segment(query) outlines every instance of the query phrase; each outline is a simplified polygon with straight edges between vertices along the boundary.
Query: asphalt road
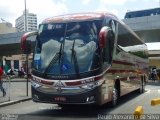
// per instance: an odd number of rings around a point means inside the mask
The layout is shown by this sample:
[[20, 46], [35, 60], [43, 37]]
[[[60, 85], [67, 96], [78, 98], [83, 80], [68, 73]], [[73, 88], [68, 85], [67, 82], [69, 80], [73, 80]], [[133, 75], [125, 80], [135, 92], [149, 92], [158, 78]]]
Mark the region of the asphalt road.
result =
[[71, 106], [62, 108], [55, 104], [34, 103], [31, 100], [26, 102], [22, 102], [17, 104], [12, 105], [1, 108], [0, 109], [1, 116], [0, 116], [2, 120], [5, 120], [5, 118], [11, 118], [15, 120], [45, 120], [43, 119], [50, 120], [64, 120], [62, 119], [69, 120], [78, 120], [95, 120], [100, 119], [98, 120], [106, 119], [110, 119], [114, 115], [122, 114], [133, 115], [134, 111], [135, 110], [137, 106], [142, 106], [144, 111], [145, 117], [145, 118], [150, 119], [155, 119], [159, 120], [160, 118], [160, 105], [155, 106], [151, 106], [150, 103], [152, 99], [156, 98], [160, 98], [160, 84], [158, 83], [151, 83], [146, 86], [146, 90], [144, 94], [139, 94], [136, 92], [134, 92], [121, 98], [119, 104], [114, 108], [110, 107], [109, 104], [102, 106], [104, 107], [88, 106], [81, 106], [83, 105], [77, 106]]

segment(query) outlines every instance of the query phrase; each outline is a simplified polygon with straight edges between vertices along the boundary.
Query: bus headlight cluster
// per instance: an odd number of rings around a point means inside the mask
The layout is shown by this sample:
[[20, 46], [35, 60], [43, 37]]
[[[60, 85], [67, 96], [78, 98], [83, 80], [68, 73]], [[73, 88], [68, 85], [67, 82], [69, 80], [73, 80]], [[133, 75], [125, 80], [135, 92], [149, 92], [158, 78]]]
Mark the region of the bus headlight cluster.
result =
[[81, 87], [81, 88], [86, 89], [91, 89], [101, 85], [104, 81], [104, 79], [103, 79], [101, 80], [100, 80], [96, 82], [92, 82], [87, 84], [83, 84]]
[[34, 88], [37, 88], [42, 86], [38, 83], [32, 81], [31, 84]]
[[85, 84], [81, 86], [81, 88], [86, 89], [91, 89], [97, 86], [95, 84], [93, 81], [93, 83]]
[[101, 86], [99, 85], [103, 84], [104, 80], [103, 78], [101, 81], [100, 79], [97, 83], [96, 81], [96, 86]]

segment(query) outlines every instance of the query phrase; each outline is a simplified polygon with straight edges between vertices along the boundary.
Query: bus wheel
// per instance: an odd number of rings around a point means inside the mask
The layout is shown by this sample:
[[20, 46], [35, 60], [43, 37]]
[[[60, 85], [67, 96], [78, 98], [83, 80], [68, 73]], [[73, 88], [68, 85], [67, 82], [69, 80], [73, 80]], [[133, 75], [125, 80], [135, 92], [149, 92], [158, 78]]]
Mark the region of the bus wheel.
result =
[[112, 107], [116, 106], [118, 102], [118, 90], [115, 88], [114, 87], [112, 94]]
[[144, 93], [145, 89], [145, 77], [143, 76], [141, 76], [140, 86], [139, 93]]

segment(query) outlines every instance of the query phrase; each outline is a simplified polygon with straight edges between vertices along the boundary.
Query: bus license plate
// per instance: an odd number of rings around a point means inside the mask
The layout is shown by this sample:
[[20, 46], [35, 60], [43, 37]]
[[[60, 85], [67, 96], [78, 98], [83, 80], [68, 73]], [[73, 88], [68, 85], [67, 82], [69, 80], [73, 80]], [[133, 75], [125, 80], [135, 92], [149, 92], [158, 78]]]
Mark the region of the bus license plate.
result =
[[54, 97], [54, 101], [58, 101], [65, 102], [66, 100], [66, 98], [64, 97], [59, 96], [61, 97]]

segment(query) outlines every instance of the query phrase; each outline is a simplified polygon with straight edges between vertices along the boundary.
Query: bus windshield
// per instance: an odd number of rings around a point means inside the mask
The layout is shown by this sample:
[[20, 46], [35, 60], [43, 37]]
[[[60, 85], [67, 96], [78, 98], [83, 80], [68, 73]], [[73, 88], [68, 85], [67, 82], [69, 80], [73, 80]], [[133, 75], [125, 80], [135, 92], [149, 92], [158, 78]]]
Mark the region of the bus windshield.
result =
[[102, 25], [102, 20], [96, 20], [92, 21], [71, 22], [67, 23], [59, 23], [41, 24], [39, 27], [39, 32], [37, 37], [35, 50], [34, 55], [34, 61], [33, 68], [37, 70], [42, 73], [47, 74], [64, 75], [77, 74], [91, 71], [99, 68], [100, 66], [100, 57], [98, 53], [99, 52], [98, 47], [98, 36], [100, 29]]

